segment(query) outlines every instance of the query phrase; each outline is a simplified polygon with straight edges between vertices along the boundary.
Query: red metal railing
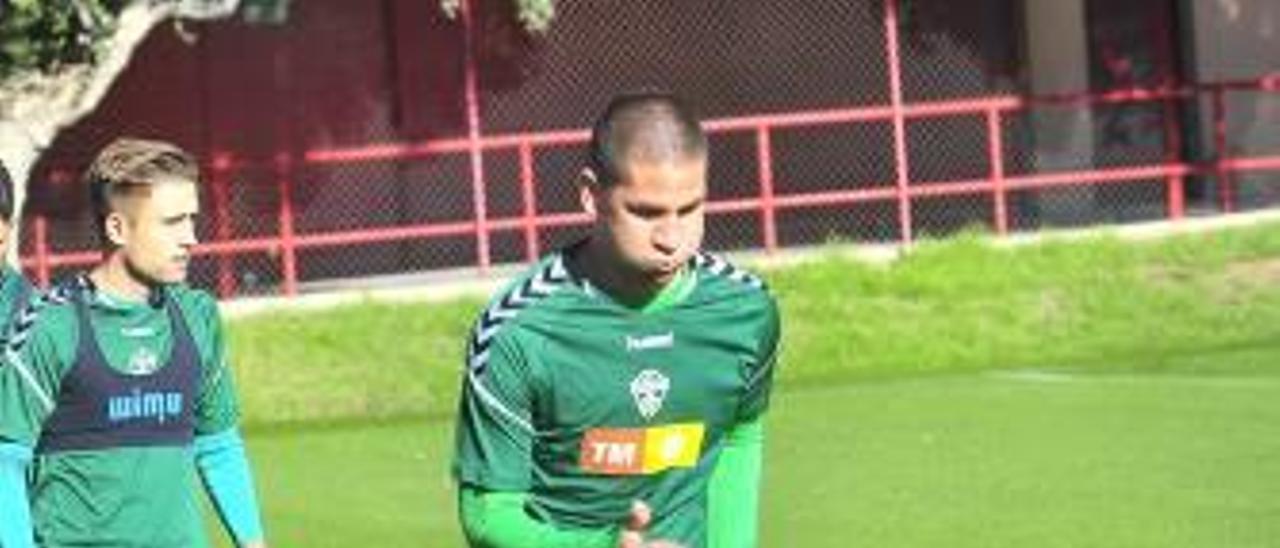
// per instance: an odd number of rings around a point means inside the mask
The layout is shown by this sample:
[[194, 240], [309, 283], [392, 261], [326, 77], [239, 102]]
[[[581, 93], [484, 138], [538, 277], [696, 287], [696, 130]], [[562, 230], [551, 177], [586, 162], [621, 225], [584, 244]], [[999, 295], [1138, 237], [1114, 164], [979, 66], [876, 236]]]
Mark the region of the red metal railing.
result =
[[[753, 196], [711, 201], [707, 211], [713, 215], [740, 212], [758, 213], [761, 235], [758, 245], [771, 253], [779, 247], [778, 216], [780, 211], [885, 201], [896, 205], [899, 240], [908, 245], [913, 239], [912, 207], [922, 198], [976, 194], [989, 198], [992, 208], [990, 224], [1002, 236], [1011, 230], [1010, 194], [1015, 191], [1066, 186], [1103, 185], [1155, 178], [1166, 186], [1166, 218], [1177, 220], [1186, 215], [1185, 179], [1193, 175], [1213, 175], [1219, 182], [1217, 200], [1223, 213], [1236, 209], [1232, 174], [1280, 168], [1280, 156], [1233, 157], [1227, 153], [1227, 93], [1233, 91], [1277, 92], [1280, 78], [1122, 89], [1099, 93], [1064, 94], [1034, 97], [1003, 95], [956, 100], [907, 103], [902, 96], [896, 0], [885, 0], [885, 24], [890, 93], [887, 105], [736, 116], [705, 121], [705, 129], [713, 136], [744, 134], [754, 136], [758, 190]], [[586, 129], [484, 135], [480, 126], [480, 102], [473, 59], [467, 59], [466, 95], [468, 122], [467, 137], [304, 151], [297, 155], [281, 152], [272, 165], [279, 199], [277, 234], [248, 238], [235, 236], [227, 199], [232, 172], [250, 166], [231, 151], [215, 154], [211, 163], [213, 241], [197, 246], [196, 255], [216, 257], [217, 292], [224, 297], [236, 294], [235, 256], [268, 253], [279, 261], [282, 294], [294, 295], [299, 288], [299, 251], [382, 242], [418, 241], [463, 236], [476, 239], [475, 266], [483, 272], [491, 263], [490, 238], [497, 232], [516, 232], [521, 236], [524, 259], [533, 261], [541, 251], [540, 236], [545, 229], [589, 222], [585, 213], [540, 213], [535, 195], [539, 183], [535, 167], [538, 155], [560, 148], [582, 146], [590, 138]], [[387, 162], [464, 155], [469, 159], [473, 216], [470, 221], [440, 222], [298, 233], [293, 192], [299, 167]], [[1045, 106], [1090, 106], [1154, 103], [1165, 107], [1165, 158], [1159, 163], [1097, 169], [1011, 175], [1005, 163], [1006, 121], [1010, 116]], [[864, 188], [778, 193], [774, 165], [778, 153], [770, 137], [782, 129], [851, 126], [870, 123], [893, 124], [893, 180]], [[912, 181], [907, 133], [907, 121], [973, 116], [984, 123], [989, 169], [984, 178], [957, 181]], [[1177, 101], [1208, 98], [1217, 158], [1203, 164], [1180, 160], [1180, 129], [1171, 113]], [[486, 201], [485, 153], [512, 152], [518, 157], [520, 200], [519, 214], [494, 218]], [[45, 286], [55, 268], [93, 264], [99, 257], [95, 251], [52, 253], [45, 218], [33, 220], [33, 248], [21, 263]]]
[[[885, 201], [897, 202], [904, 244], [910, 242], [910, 207], [917, 198], [987, 193], [993, 204], [992, 225], [1000, 235], [1009, 232], [1008, 194], [1012, 191], [1070, 185], [1100, 185], [1144, 179], [1163, 179], [1168, 186], [1167, 218], [1178, 219], [1185, 215], [1182, 181], [1191, 174], [1212, 174], [1221, 178], [1219, 201], [1224, 212], [1234, 208], [1229, 176], [1236, 173], [1280, 169], [1280, 156], [1222, 157], [1206, 165], [1169, 161], [1159, 164], [1010, 176], [1004, 172], [1004, 119], [1011, 114], [1045, 104], [1091, 105], [1163, 101], [1207, 94], [1212, 98], [1215, 139], [1221, 144], [1226, 140], [1224, 93], [1235, 90], [1275, 90], [1271, 80], [1214, 83], [1174, 88], [1116, 90], [1108, 93], [1035, 97], [999, 96], [966, 100], [774, 114], [708, 120], [705, 125], [709, 134], [754, 133], [760, 189], [756, 197], [714, 201], [708, 205], [708, 213], [759, 212], [762, 231], [761, 247], [773, 252], [779, 246], [775, 219], [779, 210]], [[526, 260], [538, 256], [540, 229], [588, 222], [584, 214], [539, 214], [533, 192], [538, 183], [533, 167], [537, 153], [558, 147], [581, 146], [590, 138], [586, 130], [513, 134], [363, 147], [307, 151], [299, 160], [282, 153], [274, 160], [279, 198], [279, 234], [266, 237], [234, 238], [228, 220], [225, 188], [231, 171], [245, 167], [228, 154], [218, 155], [212, 165], [214, 241], [199, 245], [195, 254], [220, 257], [217, 289], [224, 295], [234, 294], [235, 281], [229, 259], [238, 254], [270, 252], [280, 257], [283, 293], [297, 292], [297, 252], [305, 249], [469, 235], [486, 238], [495, 231], [520, 231]], [[291, 190], [296, 163], [312, 164], [378, 162], [456, 154], [474, 154], [513, 149], [520, 157], [521, 214], [513, 217], [493, 218], [486, 213], [483, 201], [476, 201], [476, 221], [358, 229], [296, 234]], [[908, 168], [905, 150], [898, 150], [895, 182], [861, 189], [783, 194], [774, 194], [772, 132], [782, 129], [894, 121], [896, 125], [906, 120], [977, 115], [985, 121], [991, 173], [984, 179], [939, 182], [910, 181], [901, 175]], [[34, 251], [22, 261], [40, 283], [47, 283], [53, 268], [93, 264], [98, 258], [97, 252], [51, 253], [44, 218], [34, 220]], [[483, 250], [475, 263], [483, 270], [490, 262]]]

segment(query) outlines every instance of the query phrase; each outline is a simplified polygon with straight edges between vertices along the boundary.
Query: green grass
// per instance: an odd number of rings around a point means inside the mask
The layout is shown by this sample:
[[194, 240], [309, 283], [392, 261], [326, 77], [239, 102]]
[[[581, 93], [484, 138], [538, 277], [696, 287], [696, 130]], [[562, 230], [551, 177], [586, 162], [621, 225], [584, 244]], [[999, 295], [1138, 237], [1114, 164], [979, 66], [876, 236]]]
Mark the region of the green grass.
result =
[[325, 420], [363, 419], [411, 414], [443, 415], [451, 411], [456, 393], [462, 353], [471, 320], [484, 303], [479, 297], [446, 303], [367, 303], [320, 311], [290, 311], [239, 319], [229, 323], [230, 345], [247, 417], [249, 423], [272, 423]]
[[[830, 257], [805, 265], [766, 273], [783, 309], [785, 362], [780, 374], [783, 384], [815, 384], [1014, 367], [1078, 367], [1160, 369], [1183, 354], [1253, 345], [1275, 339], [1280, 328], [1280, 225], [1272, 224], [1138, 243], [1100, 238], [1006, 249], [993, 247], [976, 235], [923, 244], [907, 258], [883, 267], [843, 259], [834, 247]], [[358, 304], [322, 311], [292, 311], [231, 321], [230, 340], [248, 422], [256, 424], [323, 420], [336, 421], [405, 416], [448, 417], [453, 411], [466, 330], [483, 302], [477, 298], [445, 303]]]
[[[1273, 546], [1280, 533], [1280, 407], [1280, 373], [1273, 367], [1253, 367], [1240, 352], [1280, 356], [1280, 345], [1185, 358], [1160, 371], [1034, 370], [959, 373], [782, 389], [769, 416], [761, 546], [914, 548], [926, 545], [958, 548], [1002, 546], [1243, 548]], [[461, 547], [447, 472], [451, 424], [434, 418], [369, 425], [256, 431], [249, 439], [274, 545], [342, 548], [357, 545]]]
[[[880, 267], [837, 257], [767, 274], [785, 314], [785, 358], [769, 421], [762, 546], [990, 547], [1275, 547], [1280, 523], [1280, 369], [1280, 227], [1274, 224], [1139, 243], [1102, 238], [1007, 249], [994, 248], [975, 236], [924, 244], [904, 260]], [[464, 335], [480, 299], [440, 304], [363, 304], [322, 312], [287, 312], [232, 322], [233, 350], [249, 422], [249, 441], [275, 546], [460, 546], [448, 473], [453, 408]]]

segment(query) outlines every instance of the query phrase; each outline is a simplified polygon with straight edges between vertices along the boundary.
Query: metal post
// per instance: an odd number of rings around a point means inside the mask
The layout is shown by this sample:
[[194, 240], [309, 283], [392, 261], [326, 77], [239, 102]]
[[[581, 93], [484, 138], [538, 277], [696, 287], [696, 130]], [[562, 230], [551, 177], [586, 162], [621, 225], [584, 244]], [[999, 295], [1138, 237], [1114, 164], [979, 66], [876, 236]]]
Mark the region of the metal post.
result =
[[292, 184], [292, 159], [290, 153], [282, 152], [276, 155], [274, 163], [280, 200], [279, 219], [281, 254], [282, 284], [283, 293], [287, 296], [296, 296], [298, 289], [298, 282], [296, 248], [297, 244], [294, 223], [294, 214], [291, 188]]
[[34, 220], [34, 234], [36, 273], [36, 277], [38, 285], [43, 288], [49, 288], [51, 279], [48, 240], [48, 235], [47, 218], [42, 215], [37, 215]]
[[1001, 112], [998, 108], [992, 107], [986, 111], [986, 118], [988, 133], [989, 162], [991, 173], [992, 189], [994, 212], [994, 224], [998, 235], [1002, 236], [1007, 235], [1009, 228], [1009, 221], [1007, 207], [1007, 199], [1005, 185], [1005, 168], [1003, 160], [1003, 132]]
[[[1164, 104], [1166, 152], [1165, 160], [1167, 166], [1172, 167], [1181, 165], [1180, 157], [1181, 143], [1181, 131], [1176, 119], [1177, 110], [1173, 103], [1174, 99], [1167, 99]], [[1171, 173], [1167, 179], [1167, 215], [1170, 220], [1179, 220], [1185, 217], [1185, 193], [1184, 176], [1179, 173]]]
[[757, 140], [758, 164], [760, 183], [760, 194], [762, 233], [766, 252], [771, 254], [776, 252], [778, 247], [776, 220], [776, 206], [774, 196], [774, 177], [772, 163], [772, 153], [770, 133], [767, 125], [763, 124], [757, 126]]
[[[1170, 167], [1181, 165], [1182, 131], [1180, 124], [1177, 89], [1179, 80], [1175, 71], [1174, 62], [1175, 56], [1174, 49], [1172, 15], [1167, 9], [1158, 9], [1157, 32], [1161, 45], [1158, 49], [1160, 70], [1163, 74], [1162, 86], [1168, 95], [1162, 103], [1164, 124], [1165, 163]], [[1185, 215], [1185, 193], [1184, 176], [1179, 173], [1171, 173], [1167, 178], [1167, 215], [1170, 220], [1181, 220]]]
[[522, 215], [521, 224], [524, 236], [526, 261], [532, 262], [537, 260], [539, 251], [535, 181], [534, 164], [532, 146], [526, 138], [520, 142], [519, 149], [522, 202]]
[[481, 140], [478, 70], [476, 59], [475, 3], [471, 0], [461, 0], [460, 5], [461, 16], [464, 27], [464, 75], [470, 161], [472, 180], [472, 193], [474, 210], [475, 235], [477, 243], [477, 263], [481, 273], [487, 273], [490, 265], [490, 246], [482, 146]]
[[1216, 158], [1215, 170], [1217, 178], [1219, 205], [1223, 213], [1232, 213], [1235, 208], [1235, 200], [1232, 174], [1227, 164], [1231, 155], [1228, 151], [1227, 127], [1225, 109], [1225, 88], [1220, 85], [1215, 85], [1212, 90], [1212, 112]]
[[895, 172], [896, 195], [899, 214], [900, 239], [902, 244], [909, 245], [913, 240], [911, 201], [909, 190], [909, 163], [906, 139], [906, 133], [901, 71], [900, 44], [898, 32], [898, 16], [899, 0], [884, 0], [885, 15], [884, 20], [886, 36], [886, 51], [890, 82], [890, 91], [894, 136]]
[[[211, 176], [215, 238], [217, 242], [229, 242], [233, 237], [233, 230], [229, 206], [229, 172], [232, 168], [233, 160], [229, 153], [214, 153]], [[229, 251], [217, 251], [216, 256], [217, 271], [216, 292], [221, 299], [234, 295], [237, 283], [234, 274], [234, 267]]]

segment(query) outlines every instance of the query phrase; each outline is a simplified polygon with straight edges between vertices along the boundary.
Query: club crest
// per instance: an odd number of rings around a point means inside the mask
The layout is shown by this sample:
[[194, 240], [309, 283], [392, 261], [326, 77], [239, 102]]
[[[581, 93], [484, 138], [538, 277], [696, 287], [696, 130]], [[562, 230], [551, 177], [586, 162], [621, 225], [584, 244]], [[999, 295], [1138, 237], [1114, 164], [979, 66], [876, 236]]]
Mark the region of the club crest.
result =
[[158, 356], [152, 351], [145, 347], [139, 347], [130, 357], [128, 367], [128, 374], [135, 375], [146, 375], [152, 373], [160, 367]]
[[647, 369], [640, 372], [631, 382], [630, 389], [637, 408], [640, 413], [647, 421], [660, 411], [670, 387], [670, 380], [660, 372], [654, 369]]

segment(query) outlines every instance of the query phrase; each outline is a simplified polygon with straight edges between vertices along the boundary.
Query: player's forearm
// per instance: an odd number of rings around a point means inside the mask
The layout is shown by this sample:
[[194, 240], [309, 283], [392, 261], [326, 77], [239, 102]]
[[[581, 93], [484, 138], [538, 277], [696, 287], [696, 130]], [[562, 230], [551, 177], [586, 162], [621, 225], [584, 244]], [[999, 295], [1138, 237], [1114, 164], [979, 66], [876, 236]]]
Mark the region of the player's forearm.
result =
[[196, 463], [204, 483], [224, 524], [240, 546], [253, 546], [262, 542], [264, 534], [250, 470], [242, 439], [235, 428], [216, 434], [197, 436], [195, 443]]
[[764, 434], [762, 419], [758, 418], [749, 422], [738, 424], [727, 434], [725, 444], [712, 475], [708, 497], [708, 547], [713, 548], [751, 548], [757, 546], [759, 490], [762, 467]]
[[32, 450], [27, 446], [0, 440], [0, 517], [0, 548], [30, 548], [34, 547], [33, 532], [26, 486], [26, 469], [32, 457]]
[[524, 505], [528, 495], [524, 493], [485, 493], [463, 486], [460, 500], [463, 528], [469, 543], [473, 548], [613, 548], [617, 546], [618, 528], [592, 529], [568, 529], [560, 528], [535, 520], [525, 512]]

